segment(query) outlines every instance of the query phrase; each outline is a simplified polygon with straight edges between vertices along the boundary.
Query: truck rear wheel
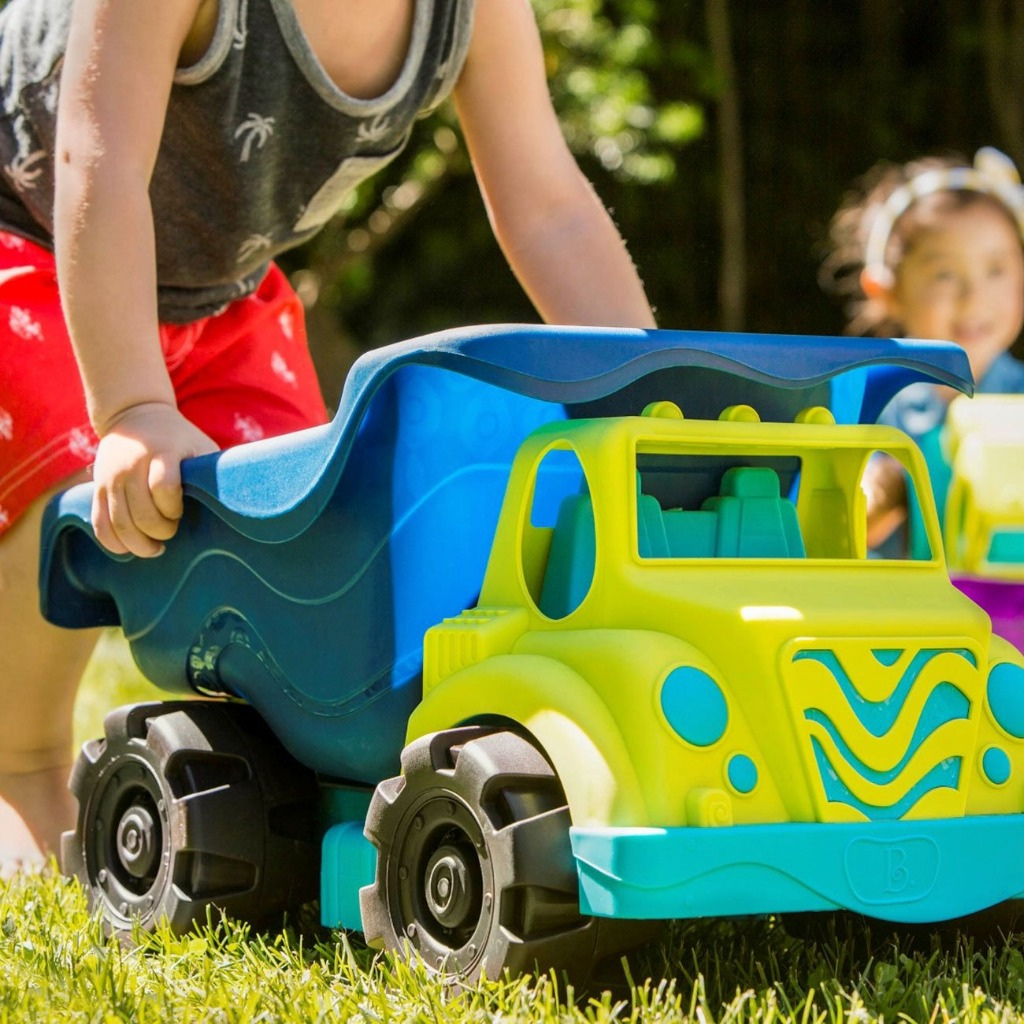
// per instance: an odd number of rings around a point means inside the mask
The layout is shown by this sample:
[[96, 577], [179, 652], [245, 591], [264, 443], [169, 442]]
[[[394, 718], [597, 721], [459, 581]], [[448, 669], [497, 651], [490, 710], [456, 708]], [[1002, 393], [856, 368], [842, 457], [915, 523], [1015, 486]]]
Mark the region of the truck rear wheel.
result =
[[439, 973], [467, 984], [488, 977], [554, 968], [579, 981], [586, 977], [597, 952], [598, 921], [580, 915], [578, 882], [569, 840], [570, 817], [563, 790], [550, 764], [528, 740], [512, 732], [470, 727], [428, 735], [409, 745], [402, 754], [403, 775], [382, 782], [376, 789], [366, 820], [366, 833], [378, 850], [375, 883], [360, 892], [361, 910], [367, 942], [397, 952], [410, 951]]
[[186, 701], [132, 705], [116, 709], [105, 719], [105, 738], [85, 743], [69, 782], [79, 806], [76, 828], [62, 837], [62, 870], [78, 877], [109, 930], [127, 936], [135, 923], [150, 932], [165, 918], [178, 935], [205, 921], [209, 907], [255, 924], [316, 897], [318, 889], [319, 839], [317, 824], [318, 785], [315, 776], [284, 751], [257, 713], [248, 706], [206, 701]]

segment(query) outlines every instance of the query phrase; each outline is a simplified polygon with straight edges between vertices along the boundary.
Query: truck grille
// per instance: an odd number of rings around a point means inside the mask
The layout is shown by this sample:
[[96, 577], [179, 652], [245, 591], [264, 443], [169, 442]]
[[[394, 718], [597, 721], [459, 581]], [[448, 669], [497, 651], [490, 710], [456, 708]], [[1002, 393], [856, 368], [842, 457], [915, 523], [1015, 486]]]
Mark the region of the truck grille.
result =
[[783, 653], [782, 672], [817, 821], [882, 820], [963, 815], [974, 750], [984, 681], [977, 654], [965, 640], [928, 648], [901, 644], [890, 640], [843, 639], [795, 642]]

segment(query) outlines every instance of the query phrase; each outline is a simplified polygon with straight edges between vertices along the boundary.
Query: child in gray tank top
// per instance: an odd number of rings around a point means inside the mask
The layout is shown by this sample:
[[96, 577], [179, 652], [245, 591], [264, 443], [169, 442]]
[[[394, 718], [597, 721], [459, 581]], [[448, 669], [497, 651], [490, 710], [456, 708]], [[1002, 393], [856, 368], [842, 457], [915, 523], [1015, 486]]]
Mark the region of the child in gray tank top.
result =
[[[273, 262], [276, 255], [308, 239], [330, 219], [352, 188], [402, 151], [415, 120], [452, 95], [497, 240], [541, 317], [551, 323], [652, 327], [652, 312], [621, 238], [567, 149], [546, 87], [542, 50], [527, 0], [172, 0], [149, 4], [101, 0], [10, 0], [0, 17], [0, 317], [9, 323], [0, 364], [0, 694], [0, 865], [36, 862], [53, 850], [74, 816], [66, 781], [71, 755], [71, 711], [79, 677], [95, 641], [94, 635], [54, 629], [39, 617], [36, 589], [39, 519], [47, 497], [91, 471], [96, 486], [93, 519], [97, 538], [112, 551], [153, 558], [173, 536], [182, 510], [179, 462], [250, 436], [290, 429], [323, 417], [322, 401], [308, 393], [311, 370], [297, 302]], [[243, 392], [222, 431], [185, 399], [197, 383]], [[284, 401], [294, 413], [275, 421], [268, 411]], [[195, 380], [182, 385], [182, 370], [191, 366]]]

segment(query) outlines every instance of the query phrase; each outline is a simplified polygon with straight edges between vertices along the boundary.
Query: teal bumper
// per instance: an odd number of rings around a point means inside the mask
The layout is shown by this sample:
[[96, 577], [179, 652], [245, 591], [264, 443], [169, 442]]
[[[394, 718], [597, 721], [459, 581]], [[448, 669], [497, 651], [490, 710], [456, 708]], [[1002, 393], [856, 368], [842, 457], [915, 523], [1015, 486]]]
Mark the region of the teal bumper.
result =
[[659, 919], [844, 909], [899, 922], [930, 922], [962, 916], [1024, 894], [1024, 815], [966, 817], [961, 819], [837, 824], [802, 823], [701, 828], [571, 828], [571, 842], [579, 874], [582, 912], [606, 917]]

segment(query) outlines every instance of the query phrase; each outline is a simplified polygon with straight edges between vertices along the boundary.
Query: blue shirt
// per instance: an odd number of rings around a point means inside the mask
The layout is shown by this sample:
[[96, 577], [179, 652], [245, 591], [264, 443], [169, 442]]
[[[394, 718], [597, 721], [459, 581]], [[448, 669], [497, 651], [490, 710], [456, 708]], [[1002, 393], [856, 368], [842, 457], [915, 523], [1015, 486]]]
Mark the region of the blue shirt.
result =
[[[885, 408], [879, 418], [879, 422], [897, 427], [918, 441], [925, 435], [941, 426], [944, 421], [948, 405], [940, 396], [935, 386], [924, 382], [909, 385], [893, 398]], [[976, 385], [977, 393], [1000, 394], [1024, 394], [1024, 364], [1005, 351], [993, 361], [985, 375]]]

